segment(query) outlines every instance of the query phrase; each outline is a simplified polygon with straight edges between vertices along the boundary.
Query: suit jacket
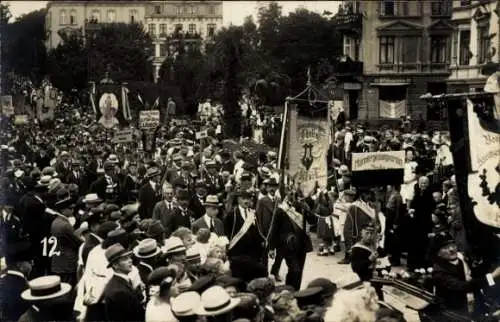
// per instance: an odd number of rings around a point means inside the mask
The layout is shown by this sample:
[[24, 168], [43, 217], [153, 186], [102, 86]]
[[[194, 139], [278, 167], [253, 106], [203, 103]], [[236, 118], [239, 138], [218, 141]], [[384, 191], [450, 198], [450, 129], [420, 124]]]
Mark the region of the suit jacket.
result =
[[90, 187], [90, 184], [88, 175], [85, 171], [77, 170], [79, 175], [78, 178], [75, 175], [74, 171], [70, 171], [66, 176], [64, 182], [70, 184], [75, 184], [78, 186], [79, 190], [79, 195], [81, 196], [85, 195], [88, 191]]
[[[192, 225], [192, 230], [195, 235], [201, 228], [205, 228], [209, 229], [204, 216], [203, 216], [194, 221]], [[219, 236], [223, 236], [224, 234], [224, 223], [218, 218], [214, 218], [214, 233], [218, 235]]]
[[58, 174], [60, 178], [65, 178], [71, 171], [71, 165], [68, 161], [67, 165], [65, 165], [61, 162], [57, 162], [55, 166], [55, 169]]
[[113, 192], [109, 192], [107, 191], [108, 183], [105, 176], [100, 176], [97, 180], [92, 183], [90, 190], [91, 193], [96, 193], [101, 199], [106, 200], [116, 200], [118, 197], [120, 189], [120, 185], [119, 182], [116, 178], [112, 178], [114, 184], [117, 186], [113, 188]]
[[255, 212], [257, 220], [260, 226], [264, 230], [262, 231], [265, 236], [268, 236], [271, 229], [272, 219], [275, 206], [278, 207], [279, 203], [274, 201], [267, 195], [257, 201], [256, 206], [256, 210]]
[[[269, 243], [271, 248], [283, 250], [285, 253], [289, 254], [306, 253], [312, 251], [312, 242], [305, 229], [300, 229], [290, 218], [282, 208], [277, 208]], [[305, 217], [303, 218], [304, 228], [306, 225]]]
[[153, 266], [145, 262], [141, 261], [140, 261], [137, 266], [138, 271], [142, 281], [146, 286], [148, 283], [148, 278], [150, 274], [154, 269]]
[[126, 175], [121, 186], [121, 195], [122, 195], [121, 199], [126, 202], [129, 202], [136, 201], [138, 197], [139, 187], [139, 178], [134, 179], [131, 175]]
[[203, 201], [197, 196], [199, 195], [194, 194], [190, 201], [190, 203], [189, 208], [193, 211], [194, 215], [194, 218], [198, 219], [201, 217], [205, 214], [205, 208], [203, 204]]
[[[256, 224], [253, 224], [232, 249], [227, 252], [231, 256], [246, 256], [255, 258], [255, 259], [263, 257], [265, 252], [264, 239], [260, 234]], [[230, 242], [234, 236], [239, 232], [244, 222], [243, 218], [238, 207], [236, 207], [224, 217], [224, 230]]]
[[20, 272], [12, 272], [8, 271], [0, 277], [0, 289], [4, 291], [0, 291], [0, 304], [1, 320], [6, 321], [16, 321], [20, 318], [22, 314], [28, 310], [30, 304], [21, 298], [21, 293], [28, 288], [27, 280], [23, 277], [16, 275], [14, 275]]
[[170, 212], [171, 213], [175, 207], [174, 202], [171, 202], [172, 204], [170, 209], [168, 208], [165, 200], [163, 200], [158, 202], [154, 205], [152, 218], [155, 220], [159, 220], [164, 228], [165, 228], [169, 221], [169, 216], [171, 216]]
[[176, 230], [180, 227], [184, 227], [191, 228], [191, 224], [194, 219], [192, 212], [188, 209], [184, 215], [179, 207], [175, 207], [172, 211], [168, 212], [165, 221], [165, 226], [164, 226], [166, 233], [167, 238]]
[[57, 237], [57, 248], [55, 251], [60, 253], [57, 256], [52, 256], [51, 269], [52, 273], [74, 273], [77, 271], [78, 257], [78, 251], [80, 246], [83, 241], [77, 236], [74, 229], [68, 220], [65, 218], [59, 216], [52, 222], [51, 229], [52, 236]]
[[145, 317], [145, 311], [138, 293], [128, 283], [124, 278], [114, 275], [107, 284], [104, 291], [103, 298], [106, 309], [107, 321], [144, 321]]
[[138, 212], [141, 219], [152, 218], [153, 212], [154, 207], [157, 202], [160, 201], [160, 197], [157, 191], [160, 187], [157, 186], [155, 191], [149, 182], [144, 183], [140, 188], [138, 197], [139, 203], [139, 207]]

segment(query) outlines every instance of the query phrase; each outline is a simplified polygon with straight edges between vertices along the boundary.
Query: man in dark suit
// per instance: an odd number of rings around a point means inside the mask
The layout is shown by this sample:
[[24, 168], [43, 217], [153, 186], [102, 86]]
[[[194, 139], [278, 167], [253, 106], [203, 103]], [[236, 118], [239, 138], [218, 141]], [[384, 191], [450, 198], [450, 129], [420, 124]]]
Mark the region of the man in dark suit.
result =
[[103, 294], [103, 298], [106, 309], [106, 316], [108, 321], [144, 321], [145, 316], [145, 312], [139, 292], [133, 288], [132, 283], [128, 275], [132, 271], [133, 263], [129, 252], [124, 249], [120, 244], [115, 244], [107, 248], [105, 254], [110, 266], [115, 273], [106, 286]]
[[90, 192], [95, 193], [102, 199], [108, 202], [113, 203], [118, 199], [118, 194], [120, 190], [119, 183], [115, 176], [115, 166], [112, 162], [106, 161], [103, 166], [104, 168], [104, 175], [100, 177], [95, 181], [91, 184]]
[[217, 195], [208, 195], [204, 203], [205, 213], [202, 217], [193, 222], [192, 227], [192, 231], [196, 234], [200, 228], [204, 228], [208, 229], [219, 236], [224, 236], [224, 225], [222, 221], [217, 217], [219, 210], [222, 204], [219, 201]]
[[197, 219], [203, 216], [205, 212], [205, 209], [203, 204], [207, 195], [207, 185], [205, 181], [203, 180], [198, 180], [195, 185], [195, 188], [196, 192], [191, 199], [189, 208], [193, 211], [195, 219], [196, 218]]
[[51, 234], [57, 241], [57, 247], [55, 250], [56, 253], [51, 258], [51, 270], [54, 275], [59, 275], [62, 281], [69, 284], [74, 287], [77, 281], [78, 250], [83, 241], [76, 233], [75, 230], [69, 220], [72, 215], [72, 211], [69, 209], [64, 209], [60, 215], [59, 213], [52, 223], [51, 228]]
[[189, 206], [190, 198], [189, 191], [185, 189], [177, 190], [176, 201], [177, 199], [177, 204], [172, 211], [168, 212], [165, 218], [165, 236], [168, 238], [177, 228], [182, 227], [191, 228], [191, 225], [195, 218], [192, 212], [188, 207]]
[[152, 218], [160, 221], [164, 228], [167, 223], [168, 217], [173, 210], [176, 206], [174, 199], [173, 201], [174, 195], [174, 191], [172, 186], [168, 183], [164, 183], [162, 188], [162, 192], [164, 200], [158, 201], [155, 205], [153, 209], [153, 213]]
[[72, 166], [69, 153], [66, 151], [62, 151], [55, 166], [55, 169], [59, 176], [59, 177], [63, 179], [67, 177], [67, 175], [71, 172], [72, 168]]
[[138, 200], [140, 205], [138, 211], [141, 219], [145, 219], [152, 218], [154, 206], [160, 199], [160, 186], [161, 174], [160, 170], [156, 167], [152, 167], [147, 170], [145, 180], [146, 181], [141, 187], [139, 191], [139, 196]]
[[305, 217], [297, 211], [298, 205], [289, 196], [290, 201], [287, 200], [280, 204], [276, 210], [275, 222], [273, 224], [270, 241], [270, 248], [276, 250], [280, 250], [284, 258], [288, 268], [288, 272], [286, 278], [286, 284], [292, 286], [295, 290], [299, 290], [301, 283], [303, 270], [307, 253], [312, 251], [312, 242], [306, 231], [306, 222]]
[[137, 171], [137, 163], [131, 160], [128, 166], [126, 175], [124, 177], [123, 183], [121, 189], [122, 200], [127, 203], [136, 201], [138, 197], [139, 185], [139, 179]]
[[29, 251], [29, 242], [19, 242], [14, 244], [7, 244], [7, 249], [6, 260], [7, 268], [6, 273], [0, 276], [0, 304], [0, 316], [2, 321], [17, 321], [20, 317], [29, 308], [30, 304], [21, 298], [21, 293], [28, 288], [28, 283], [26, 278], [29, 274], [32, 266]]
[[72, 161], [72, 167], [64, 179], [64, 182], [70, 184], [76, 184], [78, 187], [79, 195], [82, 196], [88, 191], [89, 187], [89, 182], [88, 177], [83, 168], [80, 160], [76, 159]]
[[220, 191], [224, 186], [223, 181], [219, 174], [218, 173], [218, 169], [219, 167], [216, 161], [212, 160], [209, 160], [205, 162], [206, 175], [205, 178], [207, 185], [208, 189], [208, 193], [213, 195], [219, 193]]
[[47, 207], [41, 196], [47, 190], [47, 186], [39, 184], [35, 188], [35, 192], [30, 192], [24, 195], [15, 209], [15, 213], [21, 220], [23, 232], [28, 235], [31, 245], [32, 257], [34, 261], [34, 265], [32, 275], [34, 277], [42, 276], [47, 274], [50, 266], [50, 259], [47, 255], [49, 254], [43, 252], [43, 244], [45, 239], [50, 237], [50, 229], [53, 218], [51, 214], [46, 213]]
[[166, 181], [173, 185], [174, 181], [179, 177], [181, 173], [180, 164], [183, 159], [183, 158], [180, 154], [177, 154], [173, 155], [172, 160], [173, 162], [171, 167], [167, 170], [166, 177]]
[[[271, 228], [273, 215], [279, 205], [280, 201], [276, 195], [276, 191], [279, 185], [275, 178], [265, 179], [263, 183], [266, 185], [266, 192], [268, 193], [257, 201], [256, 212], [257, 219], [261, 225], [265, 229], [264, 233], [266, 237], [270, 235], [269, 231]], [[284, 252], [279, 246], [276, 250], [276, 257], [273, 265], [271, 269], [271, 274], [273, 274], [278, 282], [280, 281], [279, 272], [282, 260], [284, 259]]]
[[252, 194], [246, 191], [241, 190], [234, 193], [238, 203], [233, 209], [224, 219], [224, 230], [230, 242], [228, 248], [228, 254], [231, 271], [233, 276], [241, 279], [247, 283], [256, 278], [268, 276], [267, 261], [267, 254], [265, 237], [262, 232], [263, 228], [256, 219], [254, 210], [250, 208]]

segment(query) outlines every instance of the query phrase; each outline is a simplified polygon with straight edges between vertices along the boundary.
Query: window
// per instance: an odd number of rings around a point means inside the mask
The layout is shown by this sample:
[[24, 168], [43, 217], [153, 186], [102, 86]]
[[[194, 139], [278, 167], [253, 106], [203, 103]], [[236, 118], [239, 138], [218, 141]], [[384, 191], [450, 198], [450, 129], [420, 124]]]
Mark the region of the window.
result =
[[48, 12], [46, 18], [46, 28], [51, 28], [51, 24], [52, 20], [51, 12]]
[[77, 24], [76, 19], [76, 10], [71, 10], [69, 16], [69, 24], [71, 25], [75, 25]]
[[469, 65], [470, 61], [471, 54], [470, 51], [470, 30], [461, 30], [459, 36], [459, 44], [460, 48], [459, 55], [459, 64], [462, 65]]
[[133, 9], [129, 11], [129, 17], [130, 23], [135, 23], [138, 17], [138, 14], [137, 10]]
[[178, 32], [182, 31], [183, 29], [183, 25], [181, 24], [176, 24], [175, 27], [175, 31]]
[[[418, 47], [419, 41], [419, 37], [409, 36], [407, 37], [402, 37], [398, 39], [401, 43], [397, 46], [401, 49], [401, 59], [404, 64], [416, 64], [419, 59], [418, 55], [419, 53]], [[407, 65], [403, 67], [406, 69], [417, 68], [412, 66]]]
[[409, 5], [408, 1], [400, 1], [398, 2], [397, 15], [400, 16], [409, 16]]
[[215, 34], [216, 25], [214, 24], [208, 24], [207, 27], [207, 35], [210, 37], [214, 36]]
[[482, 63], [486, 62], [489, 55], [489, 47], [490, 43], [489, 36], [489, 25], [484, 25], [486, 26], [482, 26], [478, 27], [478, 49], [477, 47], [478, 53], [477, 55], [478, 59], [478, 64], [482, 64]]
[[179, 5], [177, 8], [176, 6], [176, 12], [178, 15], [182, 14], [182, 9]]
[[431, 6], [431, 15], [434, 16], [445, 16], [450, 14], [451, 13], [450, 6], [450, 2], [446, 0], [439, 0], [437, 1], [432, 1]]
[[154, 6], [154, 14], [161, 14], [161, 7], [159, 5], [155, 5], [157, 6]]
[[167, 31], [167, 25], [163, 23], [159, 25], [159, 33], [160, 37], [161, 35], [165, 35]]
[[67, 20], [67, 15], [66, 10], [60, 10], [59, 19], [59, 24], [62, 25], [66, 25], [68, 23]]
[[188, 29], [189, 33], [192, 34], [196, 33], [196, 24], [189, 24]]
[[215, 13], [215, 6], [211, 5], [210, 5], [208, 9], [208, 13], [211, 15], [214, 15]]
[[394, 0], [382, 0], [381, 3], [381, 8], [380, 15], [383, 16], [394, 16], [395, 14], [395, 5]]
[[155, 36], [156, 34], [156, 25], [151, 23], [149, 24], [148, 25], [148, 31], [151, 36]]
[[107, 13], [107, 22], [111, 22], [109, 23], [115, 22], [116, 18], [116, 14], [115, 10], [108, 10]]
[[349, 57], [352, 59], [351, 53], [352, 55], [353, 40], [351, 37], [345, 36], [344, 35], [343, 42], [343, 53], [344, 55]]
[[471, 0], [460, 0], [460, 6], [467, 6], [471, 4]]
[[184, 14], [188, 14], [189, 12], [189, 8], [186, 6], [185, 5], [182, 9], [182, 13]]
[[431, 63], [446, 63], [447, 61], [447, 37], [445, 36], [432, 36], [431, 39]]
[[160, 57], [163, 57], [167, 56], [167, 45], [165, 44], [160, 44]]
[[383, 64], [393, 64], [394, 62], [394, 45], [395, 37], [391, 36], [389, 37], [380, 37], [380, 63]]
[[91, 19], [95, 22], [97, 23], [101, 21], [101, 18], [100, 11], [96, 10], [93, 10], [91, 14]]
[[195, 15], [198, 14], [198, 8], [196, 6], [192, 6], [194, 7], [191, 7], [191, 14]]

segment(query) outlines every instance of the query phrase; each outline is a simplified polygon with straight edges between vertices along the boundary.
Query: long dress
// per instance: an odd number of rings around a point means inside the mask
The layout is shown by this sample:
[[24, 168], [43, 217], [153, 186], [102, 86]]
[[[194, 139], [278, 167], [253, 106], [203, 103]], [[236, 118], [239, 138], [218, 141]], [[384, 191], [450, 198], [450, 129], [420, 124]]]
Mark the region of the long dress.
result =
[[414, 193], [414, 186], [417, 180], [416, 177], [415, 170], [418, 165], [416, 161], [407, 161], [404, 166], [404, 179], [403, 177], [404, 182], [401, 186], [401, 190], [400, 192], [404, 205], [408, 201], [413, 199]]

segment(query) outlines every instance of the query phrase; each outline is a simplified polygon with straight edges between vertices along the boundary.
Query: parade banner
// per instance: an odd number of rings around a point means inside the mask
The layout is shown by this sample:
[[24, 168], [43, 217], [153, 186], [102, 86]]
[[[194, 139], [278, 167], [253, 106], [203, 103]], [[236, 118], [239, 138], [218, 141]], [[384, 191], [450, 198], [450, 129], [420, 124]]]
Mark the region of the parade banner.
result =
[[15, 114], [15, 112], [13, 104], [13, 100], [11, 95], [3, 95], [5, 96], [1, 96], [1, 107], [2, 115], [10, 117], [10, 116]]
[[15, 115], [14, 120], [14, 124], [17, 125], [24, 125], [29, 123], [29, 120], [28, 115], [24, 114], [20, 114], [22, 115]]
[[122, 144], [133, 142], [133, 138], [134, 130], [129, 128], [127, 129], [126, 129], [119, 131], [116, 132], [112, 140], [113, 143]]
[[296, 186], [300, 188], [303, 194], [307, 196], [314, 192], [315, 186], [326, 190], [327, 182], [327, 154], [329, 146], [330, 134], [330, 118], [326, 117], [316, 118], [300, 115], [296, 106], [292, 105], [290, 108], [290, 127], [288, 139], [288, 152], [289, 174]]
[[140, 111], [139, 118], [139, 128], [144, 129], [155, 129], [160, 123], [160, 111], [158, 110], [146, 110], [144, 111]]
[[378, 152], [356, 153], [352, 153], [352, 181], [354, 186], [380, 186], [392, 184], [401, 184], [403, 180], [405, 160], [405, 151], [387, 151], [383, 152]]
[[112, 128], [120, 124], [126, 127], [132, 119], [130, 109], [128, 97], [128, 90], [124, 85], [111, 83], [102, 83], [98, 84], [92, 83], [90, 93], [90, 100], [95, 113], [97, 122], [106, 128]]
[[467, 188], [472, 202], [475, 215], [480, 222], [489, 226], [500, 228], [500, 153], [500, 131], [499, 120], [494, 118], [488, 118], [486, 114], [481, 119], [474, 109], [474, 105], [469, 98], [467, 104], [468, 131], [470, 158], [470, 172], [468, 176], [468, 183]]

